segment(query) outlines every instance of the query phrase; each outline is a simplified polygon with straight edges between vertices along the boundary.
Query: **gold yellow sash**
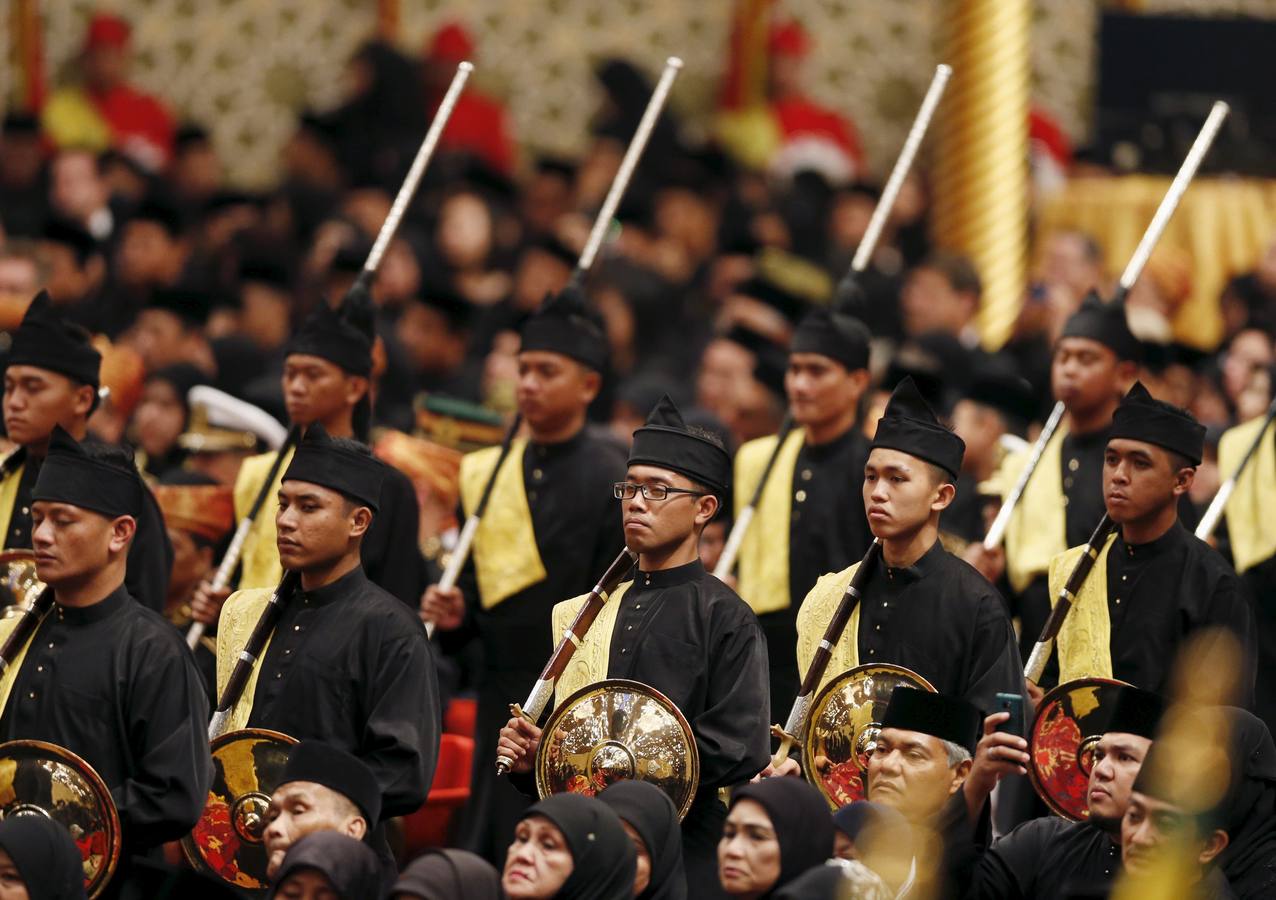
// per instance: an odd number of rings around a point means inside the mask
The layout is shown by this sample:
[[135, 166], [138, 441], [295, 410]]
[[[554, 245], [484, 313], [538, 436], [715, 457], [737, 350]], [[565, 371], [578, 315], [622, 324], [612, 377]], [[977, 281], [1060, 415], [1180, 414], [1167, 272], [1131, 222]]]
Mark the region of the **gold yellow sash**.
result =
[[[497, 474], [490, 499], [475, 536], [472, 552], [482, 608], [490, 609], [511, 596], [545, 579], [547, 574], [538, 549], [523, 477], [523, 458], [527, 440], [520, 437], [512, 442], [508, 455]], [[468, 454], [462, 458], [460, 472], [460, 490], [463, 507], [467, 516], [475, 509], [500, 452], [500, 447], [491, 447]]]
[[[276, 526], [275, 521], [278, 510], [278, 493], [282, 479], [292, 459], [293, 451], [288, 450], [275, 481], [247, 536], [242, 553], [239, 585], [242, 589], [265, 588], [272, 590], [282, 577], [282, 570], [278, 555]], [[242, 464], [234, 488], [234, 505], [237, 524], [247, 515], [274, 461], [276, 453], [271, 452], [247, 458]]]
[[[0, 678], [0, 716], [7, 706], [7, 701], [22, 665], [31, 642], [30, 640], [23, 646], [14, 660]], [[11, 618], [0, 620], [0, 645], [5, 641], [21, 619], [16, 616]]]
[[5, 474], [0, 484], [0, 546], [4, 545], [4, 538], [7, 537], [13, 509], [15, 504], [19, 487], [25, 466], [24, 462], [15, 467], [12, 471]]
[[[1225, 507], [1231, 549], [1236, 571], [1241, 573], [1276, 554], [1276, 516], [1272, 513], [1276, 505], [1276, 466], [1272, 463], [1276, 452], [1276, 429], [1268, 428], [1263, 434], [1255, 456], [1246, 467]], [[1266, 417], [1261, 417], [1234, 427], [1223, 434], [1218, 449], [1219, 471], [1222, 478], [1229, 478], [1262, 427]]]
[[[1033, 579], [1048, 572], [1052, 558], [1067, 549], [1066, 534], [1066, 510], [1062, 482], [1062, 443], [1067, 433], [1066, 427], [1061, 425], [1051, 438], [1009, 521], [1004, 540], [1008, 580], [1014, 592], [1022, 592]], [[1006, 456], [996, 473], [979, 487], [982, 493], [1004, 497], [1008, 495], [1027, 464], [1031, 448]]]
[[[761, 495], [754, 517], [742, 541], [738, 561], [738, 593], [758, 615], [786, 609], [791, 605], [789, 582], [790, 516], [791, 512], [793, 475], [805, 433], [796, 427], [786, 439]], [[778, 440], [778, 434], [750, 441], [740, 447], [735, 460], [735, 508], [738, 512], [747, 506]]]
[[[621, 600], [631, 585], [632, 581], [622, 584], [609, 596], [585, 637], [577, 647], [566, 669], [557, 682], [555, 690], [555, 706], [583, 687], [604, 680], [608, 677], [610, 644]], [[556, 604], [552, 612], [553, 641], [556, 645], [581, 609], [588, 595], [582, 595]]]
[[[804, 678], [827, 627], [860, 564], [858, 562], [843, 571], [822, 576], [804, 599], [797, 616], [797, 656], [800, 675]], [[858, 631], [861, 608], [857, 605], [832, 654], [817, 690], [842, 673], [859, 665], [858, 650]]]
[[[259, 588], [238, 591], [228, 598], [222, 609], [218, 623], [216, 665], [217, 697], [221, 697], [229, 680], [240, 652], [247, 644], [252, 632], [275, 590]], [[257, 659], [240, 699], [232, 709], [226, 731], [247, 728], [262, 661], [271, 643], [268, 639]]]
[[[1056, 647], [1060, 669], [1060, 683], [1082, 678], [1112, 678], [1111, 639], [1111, 625], [1108, 607], [1106, 565], [1109, 552], [1116, 535], [1108, 538], [1091, 571], [1079, 591], [1056, 639]], [[1048, 581], [1051, 597], [1057, 599], [1076, 563], [1086, 549], [1084, 544], [1057, 555], [1050, 561]]]

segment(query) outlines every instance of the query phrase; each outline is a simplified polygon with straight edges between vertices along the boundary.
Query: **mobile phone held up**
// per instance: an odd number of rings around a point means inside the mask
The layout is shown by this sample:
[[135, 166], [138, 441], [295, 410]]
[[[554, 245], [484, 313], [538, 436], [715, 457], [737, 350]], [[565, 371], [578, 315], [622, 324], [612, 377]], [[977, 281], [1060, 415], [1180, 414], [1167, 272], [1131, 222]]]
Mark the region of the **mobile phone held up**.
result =
[[1005, 693], [999, 692], [995, 695], [996, 707], [996, 712], [1009, 712], [1010, 718], [998, 726], [999, 731], [1021, 737], [1026, 737], [1026, 730], [1024, 716], [1024, 701], [1022, 695], [1014, 693]]

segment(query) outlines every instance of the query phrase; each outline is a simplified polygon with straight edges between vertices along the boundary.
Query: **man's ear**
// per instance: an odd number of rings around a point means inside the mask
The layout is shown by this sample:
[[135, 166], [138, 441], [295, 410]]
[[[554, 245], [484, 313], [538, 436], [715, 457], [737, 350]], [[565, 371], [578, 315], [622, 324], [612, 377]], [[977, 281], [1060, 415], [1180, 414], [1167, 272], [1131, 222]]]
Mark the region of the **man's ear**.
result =
[[362, 537], [368, 531], [373, 519], [373, 514], [370, 508], [366, 506], [360, 505], [354, 508], [351, 514], [351, 537]]
[[347, 821], [344, 827], [343, 832], [347, 835], [357, 840], [362, 840], [368, 831], [368, 825], [366, 820], [360, 816], [354, 816]]
[[367, 395], [370, 389], [370, 379], [363, 376], [347, 375], [345, 386], [345, 401], [347, 405], [354, 406]]
[[602, 383], [602, 377], [597, 371], [581, 363], [577, 363], [581, 370], [581, 398], [586, 405], [592, 403], [600, 391]]
[[967, 779], [973, 766], [973, 759], [968, 758], [959, 763], [953, 770], [953, 777], [950, 783], [949, 790], [950, 795], [961, 789], [964, 783]]
[[952, 503], [955, 498], [956, 489], [954, 484], [946, 481], [937, 486], [935, 496], [932, 502], [931, 507], [932, 511], [941, 511], [945, 509]]
[[1194, 481], [1197, 469], [1194, 467], [1183, 467], [1177, 471], [1173, 492], [1175, 496], [1180, 496], [1190, 491]]
[[697, 510], [694, 524], [698, 527], [702, 528], [714, 519], [720, 506], [719, 500], [717, 496], [710, 494], [697, 498]]
[[98, 397], [98, 391], [90, 384], [80, 384], [75, 391], [72, 412], [76, 418], [86, 418], [91, 415]]
[[114, 518], [111, 523], [111, 532], [109, 546], [112, 551], [119, 552], [125, 550], [136, 531], [136, 520], [131, 516], [125, 515]]
[[1198, 863], [1202, 866], [1210, 865], [1226, 848], [1231, 843], [1227, 832], [1221, 829], [1216, 829], [1205, 837], [1198, 858]]

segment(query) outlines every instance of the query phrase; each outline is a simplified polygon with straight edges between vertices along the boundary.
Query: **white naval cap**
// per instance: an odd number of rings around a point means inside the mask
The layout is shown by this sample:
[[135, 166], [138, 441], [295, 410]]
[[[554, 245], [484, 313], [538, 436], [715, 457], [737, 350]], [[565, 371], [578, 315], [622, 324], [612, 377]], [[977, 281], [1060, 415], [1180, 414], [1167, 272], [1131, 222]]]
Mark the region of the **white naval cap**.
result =
[[[258, 407], [209, 385], [196, 385], [189, 390], [187, 398], [192, 411], [190, 429], [179, 438], [179, 445], [193, 452], [208, 452], [238, 448], [253, 449], [257, 441], [263, 442], [270, 450], [277, 450], [286, 441], [287, 429], [273, 417]], [[238, 435], [241, 441], [233, 440]]]

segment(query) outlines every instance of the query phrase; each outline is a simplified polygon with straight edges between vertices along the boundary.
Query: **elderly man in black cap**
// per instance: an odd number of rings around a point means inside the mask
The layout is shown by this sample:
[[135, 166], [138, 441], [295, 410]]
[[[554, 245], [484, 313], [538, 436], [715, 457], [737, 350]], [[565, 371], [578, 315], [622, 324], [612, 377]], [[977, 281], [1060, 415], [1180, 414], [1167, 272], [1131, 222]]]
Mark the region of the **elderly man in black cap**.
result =
[[[77, 440], [85, 439], [88, 419], [98, 403], [100, 353], [94, 348], [86, 331], [59, 318], [46, 291], [35, 296], [15, 333], [5, 362], [3, 410], [7, 435], [20, 447], [0, 464], [0, 531], [5, 549], [32, 547], [32, 492], [45, 458], [54, 429], [60, 426]], [[125, 580], [131, 596], [157, 612], [164, 608], [173, 553], [158, 505], [138, 478], [137, 539], [130, 544]]]
[[[1203, 450], [1205, 429], [1186, 411], [1155, 399], [1137, 381], [1112, 415], [1103, 465], [1103, 491], [1107, 513], [1120, 529], [1106, 542], [1070, 611], [1056, 640], [1060, 682], [1085, 677], [1117, 678], [1148, 690], [1166, 691], [1177, 650], [1192, 632], [1215, 625], [1230, 630], [1244, 649], [1242, 668], [1242, 705], [1252, 705], [1256, 658], [1252, 612], [1242, 583], [1220, 554], [1185, 529], [1178, 519], [1178, 500], [1190, 490]], [[1051, 594], [1057, 596], [1085, 547], [1075, 547], [1051, 560], [1049, 580]]]
[[[306, 429], [317, 423], [332, 437], [366, 439], [371, 411], [369, 395], [373, 366], [372, 314], [360, 302], [347, 299], [339, 311], [322, 303], [289, 341], [282, 379], [284, 399], [292, 426]], [[407, 477], [392, 467], [385, 467], [376, 517], [362, 544], [362, 563], [369, 580], [414, 608], [425, 583], [424, 562], [417, 544], [419, 512], [414, 488]], [[276, 499], [287, 457], [243, 545], [239, 588], [272, 588], [282, 576], [275, 524]], [[234, 488], [236, 521], [248, 515], [277, 455], [271, 451], [243, 460]], [[214, 592], [206, 582], [197, 593], [191, 608], [196, 620], [213, 623], [228, 591]]]
[[[1018, 898], [1066, 898], [1084, 890], [1083, 896], [1103, 896], [1120, 868], [1120, 825], [1129, 805], [1132, 787], [1151, 745], [1166, 705], [1159, 695], [1131, 687], [1121, 687], [1111, 707], [1098, 728], [1102, 735], [1094, 748], [1087, 792], [1088, 818], [1077, 823], [1054, 815], [1027, 821], [993, 843], [977, 862], [967, 896], [972, 900]], [[1003, 774], [1023, 771], [1029, 760], [1021, 747], [1009, 746], [1003, 735], [990, 732], [980, 743], [975, 768]], [[969, 809], [980, 809], [997, 779], [971, 776], [964, 789]], [[987, 752], [997, 746], [995, 756]]]
[[758, 615], [768, 641], [772, 709], [784, 709], [797, 696], [800, 678], [795, 652], [796, 616], [800, 602], [822, 574], [843, 569], [861, 558], [872, 539], [864, 513], [857, 476], [868, 458], [868, 443], [858, 418], [860, 399], [868, 386], [869, 332], [860, 321], [841, 311], [819, 310], [807, 314], [797, 327], [789, 349], [785, 388], [795, 427], [777, 450], [780, 434], [744, 443], [736, 455], [734, 508], [740, 512], [751, 500], [771, 458], [775, 458], [741, 547], [737, 589]]
[[[1024, 685], [1013, 628], [997, 590], [970, 566], [948, 553], [938, 541], [940, 515], [953, 499], [964, 448], [963, 440], [939, 423], [909, 377], [898, 385], [879, 423], [864, 472], [863, 499], [872, 533], [883, 543], [880, 568], [869, 575], [857, 607], [833, 652], [823, 682], [861, 664], [896, 664], [920, 673], [940, 693], [967, 701], [982, 709], [995, 708], [996, 693], [1023, 694]], [[802, 672], [807, 668], [858, 565], [821, 578], [807, 596], [798, 615], [798, 659]]]
[[[627, 547], [639, 555], [635, 577], [614, 591], [557, 684], [556, 695], [560, 701], [583, 686], [610, 678], [631, 678], [662, 692], [683, 712], [695, 736], [700, 756], [700, 789], [681, 827], [689, 896], [717, 896], [716, 846], [726, 814], [717, 791], [748, 780], [767, 763], [769, 709], [765, 641], [756, 617], [734, 591], [706, 571], [698, 557], [698, 538], [705, 525], [714, 517], [729, 486], [730, 459], [719, 441], [707, 432], [688, 427], [666, 395], [634, 436], [627, 477], [612, 488], [620, 504]], [[513, 718], [500, 733], [499, 749], [515, 762], [514, 772], [529, 773], [541, 731], [521, 718]], [[585, 600], [579, 597], [560, 603], [554, 610], [552, 634], [561, 635]]]
[[[178, 634], [161, 615], [137, 604], [125, 585], [126, 562], [144, 492], [128, 452], [111, 448], [82, 445], [56, 427], [32, 492], [33, 540], [38, 577], [53, 591], [54, 605], [0, 679], [0, 739], [46, 741], [69, 749], [89, 763], [107, 785], [118, 808], [122, 828], [124, 873], [131, 858], [144, 856], [191, 830], [202, 811], [213, 772], [206, 735], [208, 707], [198, 670]], [[0, 621], [0, 637], [8, 637], [19, 618]]]
[[[1102, 465], [1111, 418], [1123, 393], [1135, 379], [1143, 350], [1127, 324], [1124, 303], [1104, 303], [1093, 293], [1066, 322], [1052, 354], [1051, 383], [1055, 400], [1064, 404], [1065, 415], [1041, 457], [1010, 520], [1004, 539], [1004, 555], [973, 544], [966, 558], [994, 581], [1004, 569], [1009, 582], [1013, 611], [1021, 619], [1020, 648], [1025, 661], [1049, 613], [1051, 602], [1046, 577], [1052, 557], [1070, 547], [1084, 544], [1103, 513]], [[1030, 453], [1026, 450], [1008, 455], [996, 475], [983, 486], [990, 495], [1006, 496], [1027, 464]]]
[[[516, 438], [492, 485], [490, 500], [474, 540], [473, 551], [457, 586], [449, 591], [432, 585], [422, 599], [421, 617], [434, 622], [443, 648], [459, 647], [477, 635], [484, 652], [484, 670], [478, 698], [475, 758], [485, 762], [472, 768], [471, 801], [461, 817], [460, 845], [502, 865], [510, 837], [528, 800], [486, 764], [495, 757], [497, 736], [513, 699], [526, 696], [553, 648], [548, 629], [554, 603], [589, 590], [624, 544], [610, 490], [624, 472], [624, 450], [605, 435], [586, 427], [586, 411], [598, 392], [607, 359], [607, 340], [599, 322], [586, 311], [580, 293], [570, 289], [551, 299], [524, 324], [518, 362], [517, 404], [529, 436]], [[474, 511], [500, 456], [496, 447], [464, 456], [460, 475], [462, 518]]]
[[[435, 668], [424, 632], [412, 610], [369, 580], [361, 564], [361, 544], [376, 517], [387, 467], [355, 440], [328, 437], [320, 424], [311, 426], [281, 480], [276, 521], [281, 565], [301, 576], [298, 592], [286, 600], [271, 639], [230, 716], [229, 728], [269, 728], [300, 739], [320, 740], [356, 756], [373, 771], [380, 789], [382, 815], [387, 818], [415, 811], [424, 800], [433, 776], [439, 742], [440, 714]], [[232, 594], [221, 613], [218, 638], [218, 697], [222, 695], [235, 664], [274, 589], [251, 589]]]
[[[380, 819], [381, 793], [376, 777], [360, 759], [321, 741], [304, 740], [292, 748], [277, 787], [271, 795], [262, 839], [268, 854], [267, 876], [274, 879], [288, 849], [303, 837], [318, 831], [333, 831], [360, 840], [365, 839]], [[389, 877], [393, 877], [394, 870], [391, 864]]]

